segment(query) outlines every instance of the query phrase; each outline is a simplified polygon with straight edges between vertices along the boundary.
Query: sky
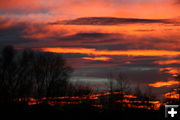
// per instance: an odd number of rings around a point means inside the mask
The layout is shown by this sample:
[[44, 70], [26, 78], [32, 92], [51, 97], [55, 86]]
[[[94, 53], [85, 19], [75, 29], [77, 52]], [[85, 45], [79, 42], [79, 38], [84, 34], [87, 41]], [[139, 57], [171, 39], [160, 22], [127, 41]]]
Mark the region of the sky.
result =
[[174, 77], [180, 70], [180, 0], [0, 0], [0, 49], [7, 45], [12, 45], [17, 49], [31, 48], [35, 50], [42, 51], [60, 53], [67, 59], [67, 63], [75, 69], [72, 75], [73, 80], [77, 80], [89, 84], [92, 88], [99, 89], [106, 87], [107, 78], [107, 74], [111, 72], [115, 74], [121, 73], [129, 79], [133, 85], [137, 85], [145, 87], [148, 86], [152, 87], [155, 92], [161, 94], [169, 87], [178, 83]]

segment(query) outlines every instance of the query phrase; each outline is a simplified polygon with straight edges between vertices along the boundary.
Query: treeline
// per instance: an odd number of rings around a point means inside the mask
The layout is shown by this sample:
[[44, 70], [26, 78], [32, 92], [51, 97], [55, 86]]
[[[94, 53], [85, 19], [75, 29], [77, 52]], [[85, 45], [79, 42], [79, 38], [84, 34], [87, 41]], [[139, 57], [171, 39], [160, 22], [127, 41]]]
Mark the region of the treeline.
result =
[[53, 53], [40, 52], [27, 49], [18, 51], [16, 50], [11, 46], [7, 46], [1, 50], [0, 55], [0, 102], [1, 104], [14, 102], [13, 101], [14, 99], [19, 98], [26, 99], [24, 98], [32, 97], [38, 99], [44, 97], [48, 98], [49, 97], [55, 97], [78, 94], [83, 94], [83, 92], [89, 92], [91, 91], [84, 90], [80, 90], [72, 86], [70, 82], [69, 81], [70, 74], [72, 73], [73, 69], [69, 66], [66, 63], [66, 62], [61, 55]]

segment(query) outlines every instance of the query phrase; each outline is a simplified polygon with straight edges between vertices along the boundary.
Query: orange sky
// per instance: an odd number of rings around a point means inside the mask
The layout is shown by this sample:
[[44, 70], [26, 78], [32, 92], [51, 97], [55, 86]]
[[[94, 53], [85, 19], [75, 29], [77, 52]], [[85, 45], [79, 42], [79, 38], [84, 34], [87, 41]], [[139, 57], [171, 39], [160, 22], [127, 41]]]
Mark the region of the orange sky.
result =
[[70, 18], [85, 17], [92, 17], [96, 16], [101, 17], [103, 16], [114, 17], [139, 18], [175, 18], [179, 17], [179, 12], [176, 12], [180, 10], [178, 0], [118, 0], [120, 1], [114, 0], [61, 0], [29, 0], [31, 1], [23, 0], [11, 0], [7, 1], [5, 0], [1, 0], [0, 3], [0, 9], [4, 14], [0, 16], [2, 16], [14, 18], [19, 18], [28, 20], [47, 21], [51, 21]]
[[[31, 48], [48, 52], [62, 53], [70, 65], [76, 69], [73, 75], [76, 76], [93, 77], [97, 80], [102, 77], [105, 77], [105, 73], [111, 70], [114, 71], [121, 71], [128, 74], [129, 78], [133, 80], [134, 84], [139, 83], [142, 85], [149, 85], [152, 87], [161, 87], [174, 84], [178, 81], [169, 79], [175, 77], [179, 71], [180, 65], [180, 4], [179, 0], [28, 0], [0, 0], [0, 31], [1, 35], [0, 40], [0, 48], [1, 48], [7, 45], [14, 45], [17, 49], [26, 48]], [[66, 20], [68, 24], [64, 24], [62, 20]], [[72, 23], [73, 20], [80, 24]], [[165, 82], [161, 81], [170, 80], [171, 81]], [[115, 25], [114, 20], [118, 22]], [[93, 18], [98, 17], [99, 19]]]

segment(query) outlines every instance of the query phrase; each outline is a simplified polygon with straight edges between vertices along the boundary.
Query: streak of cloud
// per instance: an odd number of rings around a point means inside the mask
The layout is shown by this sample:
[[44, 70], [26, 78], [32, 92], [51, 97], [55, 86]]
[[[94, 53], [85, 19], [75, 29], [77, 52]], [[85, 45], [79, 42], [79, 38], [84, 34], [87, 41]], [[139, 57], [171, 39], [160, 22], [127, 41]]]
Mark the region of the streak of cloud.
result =
[[165, 65], [176, 64], [180, 64], [180, 60], [178, 59], [174, 59], [170, 60], [163, 60], [155, 61], [154, 63], [161, 65]]
[[158, 82], [149, 84], [149, 86], [154, 87], [162, 87], [175, 85], [179, 84], [179, 81], [173, 81], [172, 79], [172, 81]]
[[76, 53], [91, 55], [119, 55], [136, 56], [178, 56], [180, 55], [180, 51], [176, 51], [160, 50], [123, 50], [125, 51], [121, 50], [99, 50], [87, 48], [43, 48], [40, 50], [47, 52], [64, 53], [74, 53], [78, 54]]
[[112, 59], [109, 57], [104, 57], [100, 56], [102, 57], [92, 57], [94, 58], [90, 57], [83, 57], [81, 58], [87, 60], [100, 61], [108, 61]]

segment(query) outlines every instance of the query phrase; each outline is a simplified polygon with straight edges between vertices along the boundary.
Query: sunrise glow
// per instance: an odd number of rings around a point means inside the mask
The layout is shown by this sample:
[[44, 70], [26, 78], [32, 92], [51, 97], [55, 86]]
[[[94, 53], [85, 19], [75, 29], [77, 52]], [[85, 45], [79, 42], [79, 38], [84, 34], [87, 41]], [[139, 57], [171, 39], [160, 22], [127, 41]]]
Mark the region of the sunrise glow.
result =
[[[87, 114], [93, 118], [97, 118], [91, 114], [95, 113], [100, 119], [109, 115], [111, 120], [115, 119], [108, 112], [115, 114], [125, 120], [139, 120], [142, 115], [147, 115], [142, 119], [161, 119], [162, 108], [167, 104], [177, 104], [180, 97], [179, 93], [180, 83], [180, 0], [0, 0], [0, 112], [5, 111], [10, 115], [9, 111], [15, 112], [24, 111], [30, 111], [46, 113], [57, 113], [66, 117], [73, 116], [84, 117], [81, 115]], [[136, 113], [139, 118], [133, 118]]]

